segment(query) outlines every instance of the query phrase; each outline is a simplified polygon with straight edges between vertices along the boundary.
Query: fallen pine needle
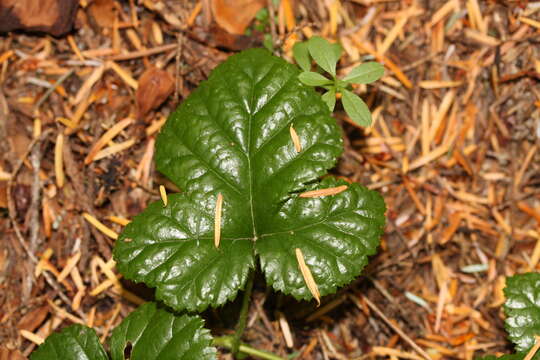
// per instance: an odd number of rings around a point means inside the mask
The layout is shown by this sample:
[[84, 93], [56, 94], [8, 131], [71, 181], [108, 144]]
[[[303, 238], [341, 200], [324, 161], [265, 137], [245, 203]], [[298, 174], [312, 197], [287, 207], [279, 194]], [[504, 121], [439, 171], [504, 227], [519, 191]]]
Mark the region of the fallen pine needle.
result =
[[56, 183], [59, 188], [63, 187], [65, 179], [63, 168], [63, 150], [64, 138], [62, 133], [59, 133], [56, 140], [54, 158], [54, 164], [56, 179]]
[[285, 316], [282, 312], [278, 312], [279, 323], [282, 331], [285, 342], [288, 348], [293, 348], [294, 344], [291, 331], [289, 325]]
[[114, 144], [102, 150], [101, 150], [94, 156], [93, 161], [97, 161], [114, 154], [125, 150], [135, 144], [135, 139], [130, 139], [128, 140], [120, 143]]
[[[401, 353], [401, 357], [411, 359], [419, 359], [422, 357], [427, 360], [432, 360], [428, 353], [425, 351], [418, 345], [400, 328], [393, 322], [374, 304], [366, 297], [362, 295], [362, 298], [369, 308], [374, 312], [390, 327], [406, 342], [417, 352], [422, 356], [420, 357], [409, 353]], [[362, 309], [360, 302], [356, 297], [351, 295], [350, 297], [357, 306]], [[382, 349], [386, 349], [388, 348], [374, 347], [373, 349], [375, 352], [375, 348]], [[409, 358], [402, 355], [404, 354], [408, 354]], [[387, 349], [393, 351], [398, 351], [400, 350]]]
[[57, 282], [61, 282], [70, 274], [72, 270], [77, 264], [81, 256], [81, 252], [78, 252], [68, 259], [65, 266], [58, 276], [57, 277]]
[[42, 337], [27, 330], [22, 329], [19, 333], [20, 333], [21, 336], [30, 341], [38, 345], [41, 345], [44, 341], [44, 339]]
[[115, 240], [118, 238], [118, 234], [111, 229], [106, 226], [94, 217], [88, 213], [84, 212], [83, 217], [92, 225], [104, 234]]
[[217, 197], [215, 208], [215, 213], [214, 234], [214, 244], [216, 248], [218, 248], [220, 243], [221, 233], [221, 225], [222, 209], [223, 197], [221, 193], [219, 193]]
[[535, 336], [535, 343], [534, 345], [529, 351], [525, 357], [524, 360], [531, 360], [533, 357], [537, 352], [540, 347], [540, 336], [536, 335]]
[[108, 216], [107, 219], [117, 224], [124, 226], [128, 225], [130, 222], [131, 221], [127, 219], [122, 217], [116, 216]]
[[166, 190], [164, 186], [162, 185], [160, 185], [159, 188], [160, 195], [163, 202], [163, 206], [166, 207], [168, 203], [168, 200]]
[[292, 124], [291, 123], [290, 130], [290, 135], [294, 145], [296, 151], [299, 153], [302, 151], [302, 148], [299, 137], [297, 133]]
[[310, 191], [305, 192], [300, 194], [299, 197], [304, 198], [310, 198], [327, 196], [334, 195], [338, 194], [346, 190], [349, 187], [346, 185], [341, 185], [341, 186], [323, 189], [321, 189]]
[[96, 156], [101, 149], [125, 128], [133, 122], [133, 119], [127, 118], [122, 120], [117, 123], [104, 133], [101, 137], [92, 147], [85, 159], [83, 164], [87, 165], [94, 161]]
[[318, 306], [320, 306], [320, 294], [316, 283], [309, 268], [306, 264], [302, 251], [298, 248], [296, 248], [295, 251], [300, 270], [307, 286], [313, 296], [317, 302]]

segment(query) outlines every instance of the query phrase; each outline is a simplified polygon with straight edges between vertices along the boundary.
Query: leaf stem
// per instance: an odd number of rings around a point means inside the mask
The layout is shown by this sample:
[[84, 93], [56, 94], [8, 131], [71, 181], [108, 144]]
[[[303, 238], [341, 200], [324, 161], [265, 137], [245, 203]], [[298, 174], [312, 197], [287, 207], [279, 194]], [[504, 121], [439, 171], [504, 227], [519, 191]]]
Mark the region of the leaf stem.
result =
[[[268, 352], [256, 349], [252, 347], [245, 344], [240, 343], [238, 348], [239, 352], [266, 360], [284, 360], [284, 358], [278, 356]], [[213, 345], [220, 346], [228, 349], [232, 349], [234, 340], [234, 336], [223, 336], [221, 337], [217, 337], [213, 339]]]
[[254, 279], [255, 271], [250, 271], [247, 281], [242, 301], [242, 306], [240, 311], [239, 318], [236, 328], [234, 336], [232, 340], [231, 352], [235, 357], [239, 349], [240, 341], [246, 326], [247, 318], [251, 296], [253, 288]]

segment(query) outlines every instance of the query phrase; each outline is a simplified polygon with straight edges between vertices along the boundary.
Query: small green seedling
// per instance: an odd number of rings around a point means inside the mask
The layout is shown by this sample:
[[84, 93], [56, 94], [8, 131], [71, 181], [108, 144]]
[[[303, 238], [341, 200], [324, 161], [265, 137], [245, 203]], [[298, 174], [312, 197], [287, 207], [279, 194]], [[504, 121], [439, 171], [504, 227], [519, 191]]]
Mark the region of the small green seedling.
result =
[[114, 329], [109, 339], [110, 350], [108, 355], [93, 329], [79, 324], [70, 326], [60, 332], [52, 334], [31, 356], [31, 360], [125, 360], [193, 359], [208, 360], [216, 358], [216, 350], [211, 346], [212, 338], [208, 330], [203, 327], [203, 321], [199, 316], [185, 315], [179, 316], [160, 308], [154, 302], [143, 305], [126, 317], [119, 326]]
[[[331, 294], [357, 277], [377, 248], [385, 222], [385, 203], [378, 193], [358, 184], [351, 184], [327, 175], [327, 171], [334, 166], [343, 149], [341, 130], [317, 91], [299, 82], [299, 68], [261, 49], [251, 49], [232, 56], [213, 71], [207, 81], [202, 82], [168, 119], [156, 140], [156, 167], [183, 192], [169, 195], [162, 191], [162, 200], [153, 203], [125, 227], [115, 244], [114, 255], [118, 269], [125, 278], [156, 288], [156, 297], [176, 311], [203, 311], [209, 306], [218, 307], [235, 298], [240, 290], [245, 290], [235, 338], [218, 344], [231, 346], [233, 354], [238, 350], [240, 337], [245, 327], [255, 271], [258, 267], [268, 282], [275, 289], [299, 299], [320, 301], [320, 297]], [[131, 341], [133, 360], [137, 344], [127, 337], [122, 339], [124, 345]], [[122, 325], [118, 331], [124, 334], [139, 328]], [[113, 333], [110, 350], [115, 355], [118, 344]], [[154, 340], [161, 342], [159, 333], [155, 333]], [[266, 359], [279, 359], [272, 355], [264, 355]]]
[[[358, 96], [353, 93], [350, 89], [350, 84], [369, 84], [381, 78], [384, 73], [384, 67], [380, 64], [376, 62], [367, 62], [360, 65], [351, 70], [349, 74], [342, 79], [336, 78], [336, 66], [343, 50], [339, 44], [333, 44], [318, 36], [314, 36], [306, 42], [296, 43], [293, 48], [293, 54], [296, 61], [303, 71], [299, 76], [300, 81], [308, 86], [321, 87], [327, 90], [322, 96], [323, 100], [328, 106], [331, 112], [333, 111], [336, 103], [336, 94], [340, 92], [343, 106], [346, 112], [352, 120], [362, 126], [371, 126], [371, 114], [365, 102]], [[311, 71], [311, 57], [321, 69], [331, 75], [331, 80], [318, 72]]]
[[[505, 326], [509, 338], [515, 346], [516, 353], [504, 355], [498, 358], [492, 355], [486, 356], [478, 360], [493, 360], [497, 359], [510, 360], [523, 360], [535, 345], [537, 341], [535, 337], [540, 336], [540, 273], [526, 273], [520, 274], [507, 278], [504, 292], [506, 299], [504, 306], [504, 310], [506, 315]], [[540, 360], [540, 351], [537, 351], [531, 359]]]

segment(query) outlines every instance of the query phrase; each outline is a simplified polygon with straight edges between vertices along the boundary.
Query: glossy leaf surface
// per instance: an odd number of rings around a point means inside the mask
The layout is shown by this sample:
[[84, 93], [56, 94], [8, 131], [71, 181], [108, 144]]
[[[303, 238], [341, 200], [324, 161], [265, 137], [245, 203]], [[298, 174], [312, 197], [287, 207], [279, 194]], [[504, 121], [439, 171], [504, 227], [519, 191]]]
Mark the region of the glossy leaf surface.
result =
[[[534, 335], [540, 335], [540, 273], [526, 273], [517, 275], [507, 278], [504, 291], [506, 298], [504, 309], [507, 316], [505, 323], [505, 327], [509, 338], [515, 345], [516, 352], [527, 352], [535, 343]], [[540, 360], [540, 354], [537, 353], [534, 358]]]
[[[328, 106], [315, 91], [298, 80], [299, 69], [259, 48], [235, 55], [216, 68], [212, 73], [169, 118], [157, 140], [156, 151], [156, 167], [184, 191], [180, 194], [169, 195], [167, 207], [160, 201], [152, 204], [128, 225], [117, 241], [114, 255], [120, 271], [128, 278], [157, 288], [156, 296], [175, 309], [202, 310], [210, 305], [218, 306], [233, 298], [243, 286], [257, 256], [261, 258], [262, 270], [275, 288], [299, 298], [311, 298], [298, 267], [292, 261], [295, 253], [291, 243], [306, 249], [306, 264], [315, 266], [314, 274], [323, 296], [358, 275], [368, 255], [374, 253], [384, 222], [384, 205], [379, 195], [355, 184], [339, 195], [315, 199], [302, 199], [298, 194], [304, 191], [329, 186], [333, 180], [319, 180], [335, 163], [342, 150], [342, 141], [339, 127], [329, 113]], [[214, 214], [218, 193], [223, 197], [220, 247], [214, 247]], [[300, 152], [291, 139], [292, 126], [300, 141]], [[303, 227], [297, 231], [298, 237], [283, 233], [296, 229], [292, 224]], [[331, 266], [323, 272], [321, 266]]]
[[203, 321], [200, 317], [187, 315], [177, 316], [165, 310], [158, 308], [154, 302], [143, 305], [126, 317], [118, 327], [113, 330], [110, 341], [111, 360], [123, 360], [127, 351], [131, 360], [208, 360], [216, 358], [216, 350], [210, 346], [212, 339], [207, 329], [203, 328]]
[[56, 332], [50, 335], [43, 344], [38, 347], [32, 354], [30, 360], [56, 360], [60, 359], [65, 360], [107, 360], [108, 357], [97, 336], [94, 330], [78, 324], [67, 327], [60, 332]]

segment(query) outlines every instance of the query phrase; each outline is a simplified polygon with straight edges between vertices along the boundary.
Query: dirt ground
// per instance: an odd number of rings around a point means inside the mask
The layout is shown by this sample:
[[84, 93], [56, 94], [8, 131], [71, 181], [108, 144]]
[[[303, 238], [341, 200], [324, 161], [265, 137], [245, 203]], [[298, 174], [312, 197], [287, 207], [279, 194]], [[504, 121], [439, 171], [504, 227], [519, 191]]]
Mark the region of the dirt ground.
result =
[[[380, 191], [388, 206], [388, 222], [380, 250], [360, 278], [317, 306], [267, 290], [261, 277], [257, 279], [244, 342], [253, 347], [297, 359], [365, 359], [369, 358], [438, 359], [470, 359], [484, 354], [509, 353], [513, 350], [504, 333], [503, 292], [505, 276], [539, 269], [540, 248], [540, 3], [527, 1], [435, 0], [246, 0], [238, 1], [218, 0], [80, 0], [73, 31], [59, 36], [18, 31], [0, 34], [0, 238], [0, 359], [26, 358], [49, 333], [76, 322], [91, 324], [102, 337], [141, 302], [152, 299], [154, 290], [120, 279], [110, 255], [115, 237], [129, 219], [159, 197], [159, 184], [174, 192], [174, 186], [154, 170], [153, 157], [155, 137], [167, 117], [214, 68], [231, 54], [250, 47], [273, 46], [274, 53], [291, 60], [292, 44], [317, 34], [341, 43], [345, 51], [337, 70], [341, 76], [363, 61], [374, 59], [386, 65], [385, 77], [373, 84], [356, 88], [373, 112], [374, 126], [366, 129], [355, 126], [338, 105], [334, 115], [344, 130], [346, 149], [334, 173]], [[236, 301], [222, 308], [203, 313], [214, 335], [232, 334], [240, 304]], [[231, 359], [226, 350], [220, 350], [220, 358]]]

